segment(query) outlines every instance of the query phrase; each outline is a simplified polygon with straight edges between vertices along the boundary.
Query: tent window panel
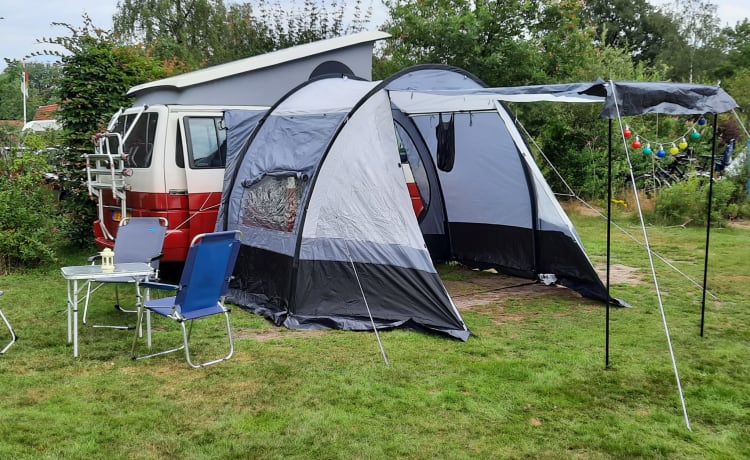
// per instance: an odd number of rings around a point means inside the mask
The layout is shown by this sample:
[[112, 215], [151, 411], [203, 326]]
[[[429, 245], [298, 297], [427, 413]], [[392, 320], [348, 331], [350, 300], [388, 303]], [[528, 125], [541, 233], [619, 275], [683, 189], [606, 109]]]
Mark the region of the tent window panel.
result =
[[307, 185], [306, 177], [288, 176], [271, 176], [267, 175], [260, 180], [246, 187], [243, 194], [240, 219], [243, 225], [253, 227], [285, 232], [292, 232], [295, 227], [298, 215], [300, 202]]
[[184, 119], [189, 157], [190, 167], [196, 169], [225, 168], [226, 163], [226, 130], [218, 127], [222, 117], [186, 117]]

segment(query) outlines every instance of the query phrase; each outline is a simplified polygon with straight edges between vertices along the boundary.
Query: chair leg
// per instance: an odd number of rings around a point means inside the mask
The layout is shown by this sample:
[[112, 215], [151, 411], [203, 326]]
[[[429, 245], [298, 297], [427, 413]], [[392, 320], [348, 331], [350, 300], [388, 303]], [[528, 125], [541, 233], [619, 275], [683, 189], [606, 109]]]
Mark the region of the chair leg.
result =
[[[168, 354], [185, 349], [186, 359], [189, 365], [194, 368], [204, 367], [224, 361], [230, 360], [234, 353], [234, 347], [229, 314], [228, 310], [224, 312], [226, 321], [228, 341], [229, 341], [229, 352], [226, 356], [210, 361], [199, 363], [193, 363], [190, 356], [189, 343], [193, 325], [193, 321], [191, 319], [189, 327], [185, 326], [186, 321], [179, 321], [183, 334], [183, 344], [177, 347], [158, 352], [145, 355], [136, 355], [136, 348], [138, 336], [137, 331], [134, 337], [131, 354], [132, 360], [138, 360]], [[143, 320], [143, 311], [139, 311], [136, 329], [140, 328]], [[147, 314], [150, 313], [145, 309]]]
[[227, 329], [227, 334], [229, 342], [229, 353], [224, 357], [201, 363], [196, 364], [191, 361], [189, 349], [189, 336], [192, 329], [192, 322], [191, 320], [190, 331], [187, 331], [184, 322], [180, 322], [183, 332], [185, 355], [186, 353], [186, 359], [189, 365], [194, 368], [198, 368], [207, 366], [228, 360], [233, 356], [234, 350], [233, 340], [229, 315], [229, 311], [225, 311], [224, 314], [226, 319]]
[[137, 339], [143, 335], [138, 333], [140, 332], [143, 320], [144, 309], [147, 321], [147, 336], [148, 348], [151, 349], [151, 332], [150, 311], [145, 308], [139, 308], [135, 334], [133, 340], [131, 352], [131, 358], [134, 360], [138, 360], [167, 354], [182, 350], [184, 345], [174, 348], [158, 352], [145, 355], [136, 355]]
[[120, 301], [119, 293], [118, 284], [115, 284], [115, 290], [116, 302], [114, 306], [114, 308], [122, 312], [127, 313], [137, 313], [137, 308], [135, 309], [127, 309], [122, 307]]
[[18, 339], [18, 338], [9, 322], [1, 310], [0, 311], [0, 316], [7, 327], [11, 335], [11, 340], [1, 351], [0, 349], [0, 354], [4, 354]]

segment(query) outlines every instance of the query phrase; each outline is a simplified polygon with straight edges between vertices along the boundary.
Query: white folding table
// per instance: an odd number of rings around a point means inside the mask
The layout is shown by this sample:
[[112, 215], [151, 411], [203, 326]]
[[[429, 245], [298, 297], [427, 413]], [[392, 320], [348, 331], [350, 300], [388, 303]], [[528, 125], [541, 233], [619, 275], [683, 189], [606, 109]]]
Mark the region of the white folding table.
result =
[[[103, 271], [101, 265], [70, 266], [61, 268], [62, 275], [67, 281], [67, 337], [68, 343], [73, 343], [73, 356], [78, 358], [78, 306], [83, 299], [79, 299], [79, 293], [88, 287], [90, 282], [95, 279], [112, 278], [132, 278], [136, 284], [137, 293], [139, 283], [154, 273], [154, 269], [147, 263], [125, 263], [115, 264], [113, 271]], [[83, 281], [82, 285], [79, 289], [79, 281]]]

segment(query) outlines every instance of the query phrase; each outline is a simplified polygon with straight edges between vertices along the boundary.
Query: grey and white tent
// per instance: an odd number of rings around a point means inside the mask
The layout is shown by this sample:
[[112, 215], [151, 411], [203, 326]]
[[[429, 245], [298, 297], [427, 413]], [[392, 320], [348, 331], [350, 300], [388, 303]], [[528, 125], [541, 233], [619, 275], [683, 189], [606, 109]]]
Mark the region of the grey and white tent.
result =
[[[436, 271], [432, 260], [456, 260], [474, 268], [493, 268], [513, 275], [559, 283], [590, 297], [605, 301], [607, 292], [584, 251], [577, 233], [541, 174], [507, 111], [498, 103], [468, 95], [485, 86], [463, 70], [441, 66], [417, 66], [378, 83], [343, 77], [312, 80], [291, 91], [265, 114], [228, 171], [219, 229], [240, 229], [244, 236], [230, 300], [292, 328], [372, 329], [372, 323], [387, 328], [404, 326], [440, 332], [466, 341], [469, 332]], [[406, 159], [418, 190], [421, 206], [415, 207], [405, 182]], [[433, 97], [435, 91], [450, 91], [452, 96]], [[587, 98], [574, 91], [572, 97]]]

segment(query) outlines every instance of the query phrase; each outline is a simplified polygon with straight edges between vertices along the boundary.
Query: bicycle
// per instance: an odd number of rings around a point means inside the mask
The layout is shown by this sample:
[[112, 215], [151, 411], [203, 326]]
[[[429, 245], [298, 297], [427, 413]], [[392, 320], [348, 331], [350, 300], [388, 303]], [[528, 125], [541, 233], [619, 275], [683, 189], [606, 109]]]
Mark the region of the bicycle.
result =
[[[671, 161], [668, 165], [664, 166], [656, 164], [651, 172], [641, 174], [637, 175], [633, 178], [635, 182], [635, 189], [645, 193], [646, 197], [650, 198], [661, 188], [668, 188], [678, 182], [697, 175], [702, 176], [709, 176], [693, 156], [692, 148], [689, 148], [685, 153], [673, 156]], [[630, 176], [625, 180], [626, 194], [633, 190]]]

